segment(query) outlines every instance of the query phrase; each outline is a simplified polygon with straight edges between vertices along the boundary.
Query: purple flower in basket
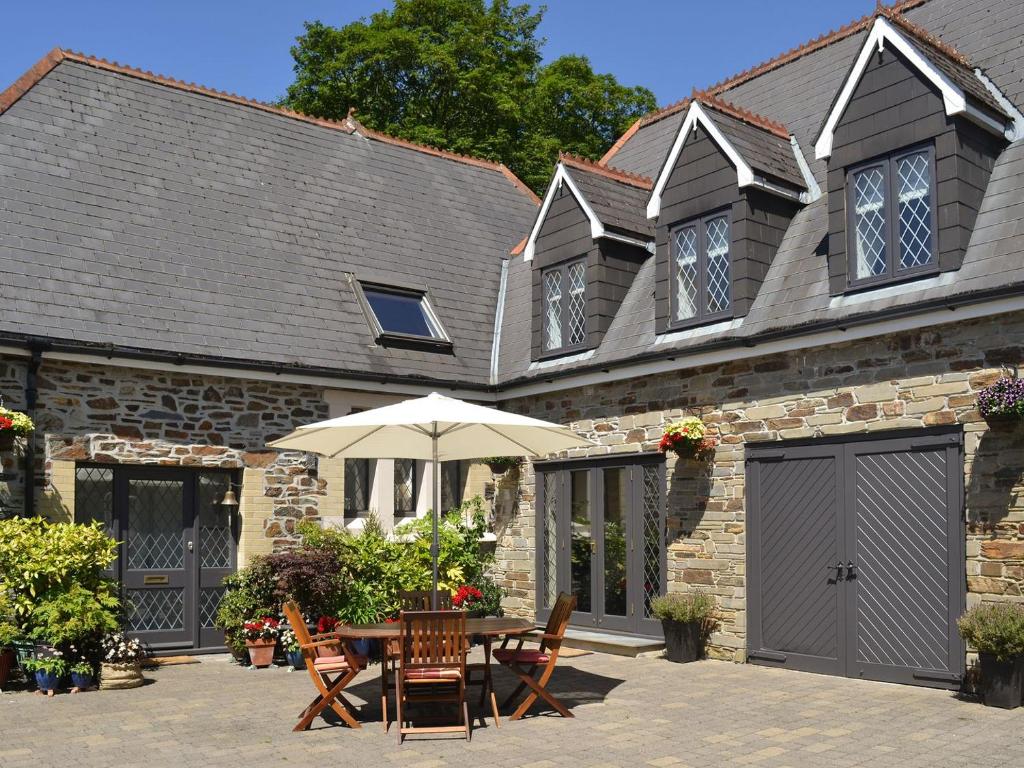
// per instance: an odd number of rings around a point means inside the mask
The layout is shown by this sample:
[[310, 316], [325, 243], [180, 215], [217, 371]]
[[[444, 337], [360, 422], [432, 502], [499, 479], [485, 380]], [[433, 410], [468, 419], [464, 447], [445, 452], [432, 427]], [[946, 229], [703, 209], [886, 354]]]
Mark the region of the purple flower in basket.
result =
[[980, 392], [977, 399], [979, 412], [985, 418], [1005, 416], [1024, 417], [1024, 380], [1014, 378], [1002, 377], [990, 386]]

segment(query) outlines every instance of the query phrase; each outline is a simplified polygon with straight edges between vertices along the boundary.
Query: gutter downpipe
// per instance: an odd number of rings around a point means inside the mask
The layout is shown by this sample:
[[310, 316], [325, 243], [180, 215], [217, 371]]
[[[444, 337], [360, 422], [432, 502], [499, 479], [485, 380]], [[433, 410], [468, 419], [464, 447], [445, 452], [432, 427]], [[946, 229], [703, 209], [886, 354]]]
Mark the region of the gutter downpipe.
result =
[[[30, 357], [26, 374], [24, 394], [27, 414], [35, 422], [35, 414], [38, 398], [38, 372], [42, 362], [43, 344], [32, 344], [30, 348]], [[35, 486], [35, 444], [36, 436], [34, 431], [27, 440], [24, 455], [24, 500], [23, 513], [26, 518], [33, 517], [36, 511]]]

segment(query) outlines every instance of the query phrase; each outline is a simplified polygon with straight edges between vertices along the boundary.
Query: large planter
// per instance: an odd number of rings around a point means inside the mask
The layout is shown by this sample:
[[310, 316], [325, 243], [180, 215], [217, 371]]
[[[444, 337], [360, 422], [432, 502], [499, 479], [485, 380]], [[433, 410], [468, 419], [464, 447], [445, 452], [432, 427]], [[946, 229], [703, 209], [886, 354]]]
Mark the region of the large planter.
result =
[[983, 703], [987, 706], [1011, 709], [1021, 705], [1024, 694], [1024, 658], [1002, 661], [990, 654], [980, 652], [979, 657]]
[[0, 691], [4, 688], [10, 679], [16, 658], [14, 650], [5, 648], [0, 651]]
[[355, 654], [363, 656], [369, 657], [371, 653], [371, 640], [364, 638], [349, 641], [350, 646]]
[[35, 679], [40, 692], [45, 693], [49, 696], [53, 696], [59, 685], [59, 676], [54, 673], [50, 673], [43, 670], [37, 670], [35, 673]]
[[247, 640], [246, 643], [252, 665], [258, 668], [265, 668], [271, 666], [273, 662], [274, 653], [276, 648], [276, 639], [269, 639]]
[[295, 651], [286, 651], [285, 655], [289, 665], [296, 670], [301, 670], [305, 668], [305, 662], [301, 650], [297, 650]]
[[94, 678], [92, 673], [87, 673], [71, 672], [71, 679], [73, 688], [72, 693], [74, 693], [88, 690], [93, 687]]
[[134, 688], [142, 686], [144, 682], [140, 661], [125, 663], [101, 663], [100, 676], [100, 690], [121, 690]]
[[666, 650], [666, 658], [670, 661], [678, 663], [694, 662], [700, 658], [702, 627], [700, 622], [682, 622], [663, 620], [662, 623], [664, 634]]

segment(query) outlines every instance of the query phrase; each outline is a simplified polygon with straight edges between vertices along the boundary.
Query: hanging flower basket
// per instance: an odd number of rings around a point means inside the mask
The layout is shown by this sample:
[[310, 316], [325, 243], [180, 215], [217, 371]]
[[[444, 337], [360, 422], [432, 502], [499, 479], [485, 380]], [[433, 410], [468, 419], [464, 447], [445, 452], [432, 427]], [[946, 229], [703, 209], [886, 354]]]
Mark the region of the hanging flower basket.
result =
[[487, 457], [481, 460], [487, 464], [493, 474], [503, 474], [513, 467], [517, 467], [521, 462], [521, 457], [502, 456], [504, 457]]
[[8, 409], [0, 404], [0, 450], [10, 450], [13, 446], [15, 438], [29, 436], [34, 429], [34, 425], [31, 419], [24, 413]]
[[978, 393], [977, 402], [979, 412], [984, 419], [991, 424], [1016, 424], [1024, 420], [1024, 380], [1008, 377], [1003, 377]]
[[680, 421], [669, 424], [666, 428], [659, 444], [659, 450], [664, 453], [671, 451], [681, 458], [703, 460], [711, 459], [717, 442], [715, 438], [707, 434], [707, 426], [697, 417], [686, 417]]

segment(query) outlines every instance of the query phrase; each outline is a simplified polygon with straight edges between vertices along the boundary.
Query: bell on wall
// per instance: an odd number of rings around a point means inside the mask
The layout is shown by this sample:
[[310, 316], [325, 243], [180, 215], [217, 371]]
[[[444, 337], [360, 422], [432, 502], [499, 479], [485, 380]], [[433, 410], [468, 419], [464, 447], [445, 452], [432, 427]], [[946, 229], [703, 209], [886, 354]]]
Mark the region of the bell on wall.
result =
[[239, 502], [233, 489], [229, 488], [224, 495], [220, 503], [220, 506], [227, 507], [239, 507]]

